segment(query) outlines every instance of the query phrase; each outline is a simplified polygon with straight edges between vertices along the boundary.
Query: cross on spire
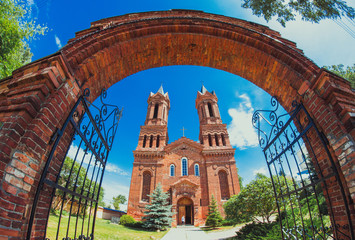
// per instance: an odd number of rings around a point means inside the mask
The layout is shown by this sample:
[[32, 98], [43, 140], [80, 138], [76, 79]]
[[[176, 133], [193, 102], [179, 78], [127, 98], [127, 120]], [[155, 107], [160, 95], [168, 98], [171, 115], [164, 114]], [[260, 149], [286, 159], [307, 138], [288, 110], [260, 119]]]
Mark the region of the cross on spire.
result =
[[183, 131], [183, 137], [185, 137], [184, 134], [185, 130], [188, 130], [183, 127], [181, 130]]

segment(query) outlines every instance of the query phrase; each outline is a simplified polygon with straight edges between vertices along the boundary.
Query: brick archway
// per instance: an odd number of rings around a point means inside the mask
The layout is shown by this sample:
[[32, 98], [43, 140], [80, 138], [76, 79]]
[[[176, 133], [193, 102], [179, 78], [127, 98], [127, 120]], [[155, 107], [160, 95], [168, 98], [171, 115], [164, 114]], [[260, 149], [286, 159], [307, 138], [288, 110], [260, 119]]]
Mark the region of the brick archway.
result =
[[[355, 173], [353, 167], [355, 163], [354, 145], [355, 133], [355, 95], [348, 82], [319, 67], [302, 54], [302, 50], [296, 48], [296, 44], [281, 37], [279, 33], [261, 25], [237, 19], [197, 11], [181, 10], [129, 14], [93, 22], [90, 28], [77, 33], [75, 37], [57, 53], [31, 63], [13, 72], [12, 76], [0, 81], [0, 169], [0, 235], [21, 238], [25, 236], [34, 194], [36, 190], [41, 172], [52, 144], [51, 139], [62, 125], [67, 115], [84, 88], [91, 88], [91, 100], [98, 98], [102, 88], [108, 88], [115, 83], [132, 74], [150, 68], [175, 65], [192, 65], [205, 66], [223, 70], [241, 76], [263, 89], [271, 95], [275, 95], [286, 110], [290, 109], [293, 100], [302, 101], [329, 142], [329, 147], [338, 167], [349, 200], [354, 225], [355, 221], [354, 201], [355, 197]], [[41, 196], [41, 207], [38, 211], [33, 235], [42, 239], [49, 197]], [[68, 146], [70, 132], [68, 132], [59, 146], [52, 168], [53, 178]], [[343, 206], [336, 204], [336, 222], [342, 224], [346, 222]], [[338, 202], [335, 189], [334, 203]]]

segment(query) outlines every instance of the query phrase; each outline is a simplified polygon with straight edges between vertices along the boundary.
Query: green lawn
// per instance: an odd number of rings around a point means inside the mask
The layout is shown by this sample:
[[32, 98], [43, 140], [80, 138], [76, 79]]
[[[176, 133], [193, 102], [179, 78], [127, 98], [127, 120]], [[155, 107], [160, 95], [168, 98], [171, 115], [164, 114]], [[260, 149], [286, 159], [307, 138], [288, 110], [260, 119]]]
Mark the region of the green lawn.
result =
[[[129, 240], [141, 240], [150, 239], [151, 235], [155, 239], [161, 239], [168, 231], [160, 232], [153, 232], [147, 231], [128, 228], [121, 225], [113, 224], [110, 223], [110, 220], [97, 219], [95, 229], [95, 239], [100, 240], [112, 239]], [[54, 215], [50, 215], [47, 231], [47, 238], [52, 239], [56, 239], [55, 233], [56, 234], [59, 218], [59, 217]], [[57, 239], [62, 239], [65, 237], [67, 226], [69, 217], [67, 216], [62, 217], [59, 238]], [[69, 237], [74, 237], [74, 232], [76, 218], [71, 217], [69, 232]], [[79, 217], [78, 224], [78, 228], [81, 232], [81, 225], [82, 221]], [[83, 230], [86, 232], [86, 229]], [[78, 238], [78, 232], [77, 235]]]

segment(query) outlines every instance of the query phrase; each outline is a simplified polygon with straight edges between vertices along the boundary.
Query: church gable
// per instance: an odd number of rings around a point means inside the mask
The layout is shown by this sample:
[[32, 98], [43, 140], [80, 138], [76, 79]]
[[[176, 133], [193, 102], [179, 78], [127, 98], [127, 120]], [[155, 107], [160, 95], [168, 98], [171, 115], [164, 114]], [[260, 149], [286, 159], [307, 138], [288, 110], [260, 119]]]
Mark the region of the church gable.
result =
[[187, 151], [185, 150], [190, 151], [198, 153], [201, 153], [203, 146], [200, 144], [196, 142], [185, 137], [182, 137], [176, 141], [166, 146], [164, 150], [168, 153], [172, 153], [177, 152], [182, 150]]

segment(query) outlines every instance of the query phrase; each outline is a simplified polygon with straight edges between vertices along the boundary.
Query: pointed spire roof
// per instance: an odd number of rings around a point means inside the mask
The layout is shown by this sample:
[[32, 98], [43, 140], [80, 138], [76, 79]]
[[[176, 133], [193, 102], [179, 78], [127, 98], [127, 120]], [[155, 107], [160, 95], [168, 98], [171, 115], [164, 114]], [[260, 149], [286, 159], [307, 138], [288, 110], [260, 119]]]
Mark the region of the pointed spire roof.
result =
[[200, 93], [201, 92], [203, 94], [205, 94], [208, 90], [203, 86], [205, 85], [202, 85]]
[[163, 95], [164, 95], [164, 93], [163, 86], [161, 85], [158, 91], [160, 93]]
[[[209, 92], [202, 83], [202, 86], [200, 92], [203, 96], [206, 92]], [[214, 91], [210, 92], [214, 95], [216, 95]]]

